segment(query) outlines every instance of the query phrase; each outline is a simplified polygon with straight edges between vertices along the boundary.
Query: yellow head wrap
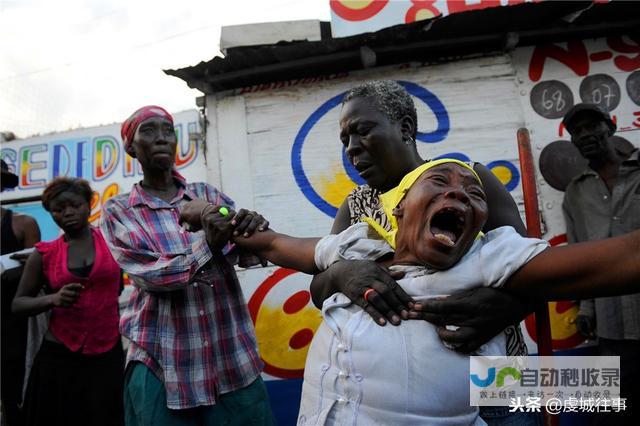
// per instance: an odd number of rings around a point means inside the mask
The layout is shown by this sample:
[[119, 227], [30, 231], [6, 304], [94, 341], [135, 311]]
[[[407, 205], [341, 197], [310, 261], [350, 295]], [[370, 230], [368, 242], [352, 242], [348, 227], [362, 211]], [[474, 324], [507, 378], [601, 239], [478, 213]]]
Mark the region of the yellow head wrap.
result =
[[392, 229], [389, 232], [373, 219], [369, 217], [365, 217], [361, 219], [367, 223], [395, 249], [395, 237], [397, 233], [398, 227], [396, 218], [393, 214], [393, 210], [398, 206], [417, 179], [426, 171], [434, 167], [447, 163], [455, 163], [471, 171], [477, 180], [482, 183], [480, 178], [470, 165], [457, 159], [447, 158], [435, 160], [423, 164], [404, 176], [399, 185], [383, 194], [379, 195], [382, 203], [383, 210], [388, 219]]

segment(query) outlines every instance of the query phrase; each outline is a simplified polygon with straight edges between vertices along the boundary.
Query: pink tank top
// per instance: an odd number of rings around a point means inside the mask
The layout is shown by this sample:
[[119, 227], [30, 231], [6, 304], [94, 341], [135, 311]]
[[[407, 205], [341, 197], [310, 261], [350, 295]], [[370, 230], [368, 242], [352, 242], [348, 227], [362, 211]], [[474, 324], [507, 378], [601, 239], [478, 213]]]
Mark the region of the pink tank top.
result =
[[113, 258], [99, 230], [91, 227], [95, 250], [95, 260], [89, 276], [84, 278], [71, 273], [67, 266], [68, 245], [63, 236], [53, 241], [37, 243], [35, 247], [42, 255], [43, 271], [53, 292], [57, 291], [65, 285], [71, 283], [81, 283], [84, 287], [78, 300], [73, 306], [65, 308], [55, 307], [51, 311], [49, 331], [70, 350], [75, 352], [81, 349], [81, 353], [88, 355], [103, 353], [111, 349], [119, 338], [118, 325], [118, 299], [120, 284], [120, 268]]

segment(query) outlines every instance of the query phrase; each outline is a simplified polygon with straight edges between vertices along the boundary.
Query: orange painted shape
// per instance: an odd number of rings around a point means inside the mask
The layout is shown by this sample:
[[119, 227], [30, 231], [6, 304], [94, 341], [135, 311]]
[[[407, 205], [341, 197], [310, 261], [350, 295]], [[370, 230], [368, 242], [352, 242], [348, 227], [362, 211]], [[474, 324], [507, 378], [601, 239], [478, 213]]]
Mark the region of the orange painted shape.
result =
[[309, 302], [311, 298], [310, 293], [304, 290], [294, 294], [288, 298], [283, 305], [283, 311], [288, 314], [293, 314], [303, 309]]
[[320, 324], [322, 319], [319, 311], [310, 304], [310, 296], [307, 290], [298, 291], [288, 297], [283, 303], [269, 302], [269, 293], [287, 277], [298, 272], [290, 269], [279, 268], [262, 283], [258, 287], [249, 300], [248, 306], [251, 317], [254, 323], [261, 357], [265, 365], [264, 372], [280, 378], [302, 378], [308, 349], [314, 333]]
[[441, 15], [441, 12], [434, 6], [435, 0], [412, 0], [412, 5], [407, 11], [405, 15], [405, 23], [409, 23], [421, 20], [428, 19]]
[[314, 331], [307, 328], [298, 331], [293, 335], [289, 341], [289, 346], [293, 349], [300, 349], [310, 344], [314, 335]]
[[333, 12], [341, 18], [348, 21], [362, 21], [371, 18], [383, 9], [387, 4], [389, 0], [330, 0], [330, 6]]

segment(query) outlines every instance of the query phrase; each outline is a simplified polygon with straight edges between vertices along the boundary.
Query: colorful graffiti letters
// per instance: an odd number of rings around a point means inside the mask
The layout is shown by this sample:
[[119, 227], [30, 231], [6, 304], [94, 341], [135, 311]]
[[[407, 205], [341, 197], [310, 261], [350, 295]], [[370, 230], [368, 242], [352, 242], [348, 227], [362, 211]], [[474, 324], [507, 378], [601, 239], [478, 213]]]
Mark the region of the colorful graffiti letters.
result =
[[106, 204], [107, 200], [118, 194], [120, 191], [119, 185], [116, 183], [112, 183], [107, 186], [102, 192], [101, 194], [95, 190], [90, 204], [91, 214], [88, 221], [96, 226], [100, 217], [102, 208]]
[[553, 59], [563, 64], [572, 70], [577, 76], [586, 76], [589, 71], [589, 59], [585, 45], [581, 40], [567, 42], [567, 50], [557, 45], [546, 45], [536, 46], [531, 57], [529, 68], [529, 79], [534, 82], [539, 81], [542, 76], [547, 59]]
[[[608, 47], [615, 52], [606, 51], [608, 50], [594, 52], [589, 55], [583, 41], [577, 40], [567, 42], [567, 48], [552, 44], [536, 46], [533, 52], [529, 65], [529, 79], [535, 83], [541, 79], [547, 59], [552, 59], [563, 64], [571, 70], [578, 76], [585, 76], [589, 74], [590, 62], [599, 62], [613, 58], [613, 63], [620, 71], [628, 72], [640, 69], [640, 40], [630, 36], [631, 44], [621, 37], [611, 37], [606, 39]], [[627, 56], [631, 54], [636, 56]]]
[[89, 178], [92, 172], [90, 163], [91, 159], [98, 156], [102, 157], [102, 153], [90, 152], [88, 139], [71, 139], [53, 142], [49, 145], [51, 149], [51, 156], [49, 162], [52, 168], [50, 177], [54, 178], [58, 176], [71, 176]]
[[15, 168], [19, 171], [19, 188], [34, 188], [43, 187], [46, 183], [45, 179], [37, 179], [31, 174], [40, 170], [46, 169], [46, 161], [41, 161], [42, 155], [37, 155], [47, 151], [47, 145], [43, 144], [39, 144], [20, 148], [19, 156], [19, 166]]
[[[177, 124], [175, 127], [178, 143], [176, 151], [175, 166], [177, 169], [181, 169], [193, 163], [195, 160], [197, 153], [197, 143], [199, 135], [200, 135], [197, 130], [197, 124], [194, 122], [188, 124], [188, 128], [186, 134], [183, 130], [183, 124]], [[196, 139], [192, 137], [196, 135]]]
[[[1, 156], [19, 176], [19, 183], [18, 190], [42, 189], [48, 181], [58, 176], [68, 176], [81, 177], [96, 182], [112, 178], [122, 158], [122, 177], [141, 175], [141, 170], [137, 161], [124, 154], [120, 141], [116, 137], [107, 135], [92, 137], [71, 138], [21, 146], [17, 153], [14, 149], [2, 147]], [[178, 142], [176, 154], [176, 168], [181, 169], [187, 167], [195, 161], [197, 156], [199, 136], [197, 122], [176, 124], [176, 131]], [[188, 127], [185, 132], [184, 126]]]
[[94, 180], [98, 181], [103, 180], [113, 173], [119, 160], [119, 156], [120, 152], [117, 141], [112, 136], [106, 136], [94, 139], [94, 150], [95, 154], [93, 157], [94, 162], [93, 175]]
[[624, 55], [617, 55], [614, 59], [614, 63], [620, 70], [628, 72], [640, 69], [640, 38], [636, 37], [628, 37], [633, 43], [628, 43], [621, 37], [611, 37], [607, 39], [607, 45], [613, 50], [621, 53], [636, 54], [632, 58]]

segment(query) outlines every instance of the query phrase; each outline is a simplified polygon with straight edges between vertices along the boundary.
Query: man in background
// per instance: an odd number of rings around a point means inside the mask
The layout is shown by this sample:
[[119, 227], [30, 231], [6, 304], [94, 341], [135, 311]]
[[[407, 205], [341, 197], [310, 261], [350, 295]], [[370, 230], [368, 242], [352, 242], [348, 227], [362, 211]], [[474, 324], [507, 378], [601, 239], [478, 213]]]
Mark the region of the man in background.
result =
[[[588, 167], [571, 181], [565, 192], [563, 207], [569, 243], [603, 239], [627, 233], [640, 228], [640, 163], [638, 148], [623, 152], [615, 146], [611, 138], [617, 127], [607, 112], [592, 104], [577, 104], [564, 116], [563, 123], [570, 134], [572, 142], [588, 162]], [[639, 424], [640, 399], [640, 293], [628, 296], [601, 298], [581, 301], [579, 314], [576, 321], [579, 332], [588, 338], [598, 338], [598, 355], [620, 356], [621, 366], [621, 396], [628, 399], [624, 424]]]
[[[19, 408], [22, 398], [27, 336], [27, 318], [20, 318], [11, 313], [11, 304], [14, 296], [23, 270], [23, 265], [26, 260], [26, 256], [16, 256], [15, 260], [21, 261], [21, 266], [3, 271], [1, 278], [1, 335], [0, 350], [2, 379], [1, 380], [2, 415], [7, 426], [22, 425], [23, 421]], [[27, 215], [17, 214], [9, 209], [1, 208], [1, 237], [0, 254], [5, 255], [33, 247], [35, 243], [40, 241], [40, 230], [35, 220]], [[18, 183], [18, 177], [9, 171], [7, 163], [1, 159], [1, 190], [17, 187]]]

